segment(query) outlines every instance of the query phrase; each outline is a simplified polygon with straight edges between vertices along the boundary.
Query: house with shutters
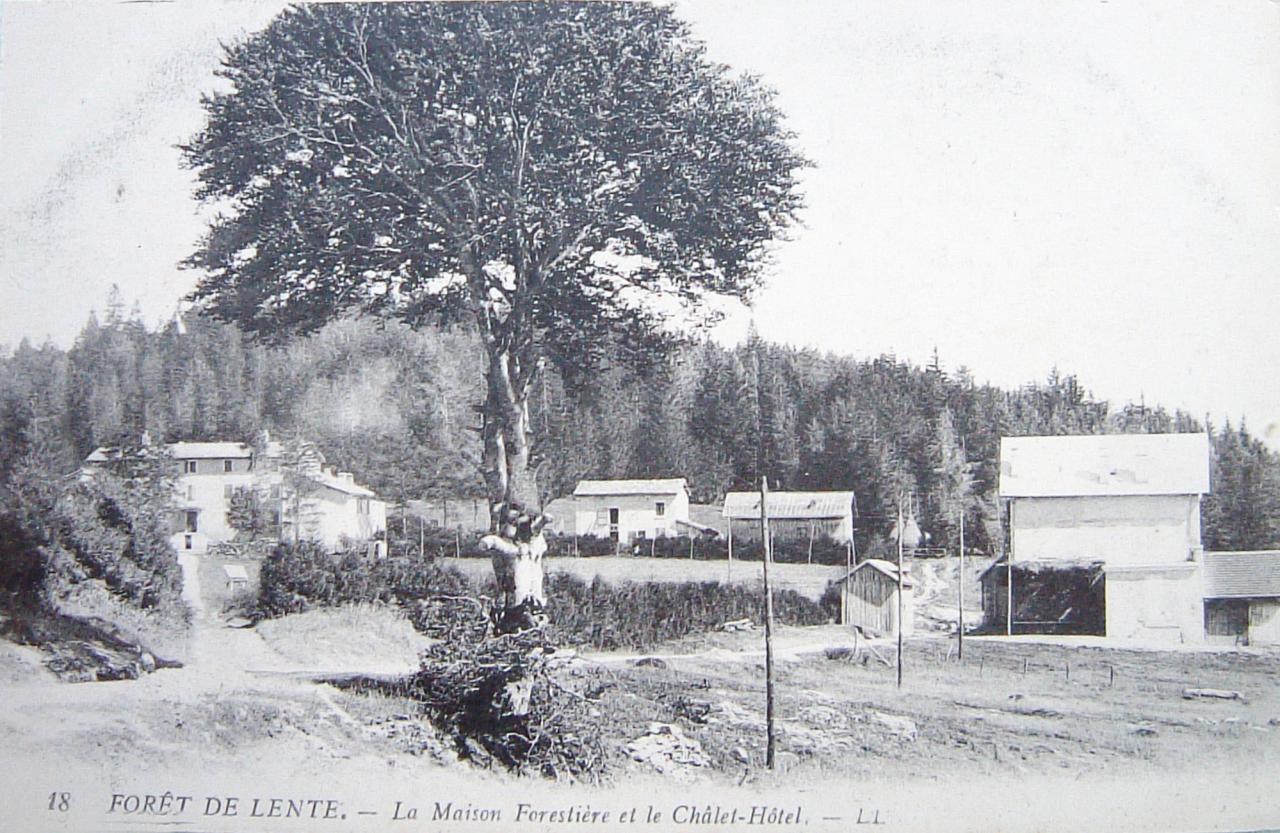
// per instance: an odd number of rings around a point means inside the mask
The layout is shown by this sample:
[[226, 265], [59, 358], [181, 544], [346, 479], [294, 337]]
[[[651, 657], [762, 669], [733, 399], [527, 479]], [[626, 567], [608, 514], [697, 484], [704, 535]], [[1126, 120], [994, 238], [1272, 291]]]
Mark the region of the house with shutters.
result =
[[[355, 482], [353, 475], [327, 466], [319, 450], [310, 442], [281, 443], [267, 438], [259, 449], [241, 442], [175, 442], [165, 446], [174, 468], [175, 492], [172, 543], [178, 551], [205, 552], [212, 546], [242, 539], [245, 534], [231, 524], [232, 501], [246, 497], [256, 502], [263, 520], [259, 536], [274, 540], [315, 540], [334, 552], [348, 545], [375, 541], [386, 530], [386, 504], [371, 490]], [[118, 452], [109, 448], [98, 448], [85, 459], [86, 472], [111, 460]]]
[[657, 537], [697, 534], [703, 531], [689, 520], [689, 496], [686, 481], [682, 478], [664, 479], [594, 480], [580, 480], [572, 495], [573, 533], [580, 536], [594, 536], [611, 539], [622, 544]]

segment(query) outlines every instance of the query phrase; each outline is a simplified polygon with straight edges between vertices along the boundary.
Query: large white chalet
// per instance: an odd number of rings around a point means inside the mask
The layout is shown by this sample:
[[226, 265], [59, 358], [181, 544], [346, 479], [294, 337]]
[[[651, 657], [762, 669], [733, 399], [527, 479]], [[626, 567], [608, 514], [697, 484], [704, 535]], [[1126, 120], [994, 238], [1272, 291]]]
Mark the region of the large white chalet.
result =
[[[335, 551], [345, 544], [371, 541], [386, 529], [386, 504], [371, 490], [355, 482], [352, 474], [327, 467], [319, 450], [307, 442], [288, 444], [268, 439], [259, 450], [240, 442], [175, 442], [166, 447], [175, 467], [176, 497], [172, 541], [177, 550], [201, 552], [216, 544], [232, 541], [242, 534], [232, 526], [229, 515], [233, 499], [238, 494], [254, 496], [263, 515], [267, 538], [314, 540]], [[110, 461], [114, 450], [100, 447], [86, 458], [87, 469]]]

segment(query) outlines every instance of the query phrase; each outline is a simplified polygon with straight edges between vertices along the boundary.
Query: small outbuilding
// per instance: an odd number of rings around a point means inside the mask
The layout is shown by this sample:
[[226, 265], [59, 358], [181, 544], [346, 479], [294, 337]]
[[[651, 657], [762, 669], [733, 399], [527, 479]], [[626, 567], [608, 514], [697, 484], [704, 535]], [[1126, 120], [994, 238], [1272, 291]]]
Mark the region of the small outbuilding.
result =
[[1207, 641], [1220, 644], [1269, 645], [1280, 644], [1280, 551], [1242, 551], [1238, 552], [1206, 552], [1204, 562], [1204, 624]]
[[230, 591], [235, 591], [246, 589], [249, 584], [249, 577], [245, 567], [238, 564], [227, 564], [222, 566], [226, 580], [226, 589]]
[[[861, 562], [842, 579], [843, 624], [858, 628], [868, 635], [896, 636], [898, 632], [898, 571], [896, 563], [879, 559], [868, 559]], [[912, 634], [914, 618], [914, 581], [904, 569], [902, 608], [903, 635]]]

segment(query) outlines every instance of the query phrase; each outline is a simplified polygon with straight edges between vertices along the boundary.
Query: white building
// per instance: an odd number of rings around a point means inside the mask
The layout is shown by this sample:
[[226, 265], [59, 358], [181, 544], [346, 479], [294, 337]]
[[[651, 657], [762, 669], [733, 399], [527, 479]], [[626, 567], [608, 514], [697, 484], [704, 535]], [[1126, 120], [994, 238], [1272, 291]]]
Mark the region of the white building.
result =
[[[1207, 434], [1166, 434], [1158, 435], [1106, 435], [1003, 438], [1001, 444], [999, 494], [1009, 502], [1010, 556], [1014, 565], [1015, 612], [1026, 595], [1018, 588], [1018, 563], [1051, 568], [1078, 566], [1085, 570], [1101, 563], [1105, 585], [1105, 634], [1110, 636], [1192, 642], [1203, 638], [1203, 592], [1200, 502], [1209, 489], [1209, 446]], [[1007, 590], [1005, 569], [990, 573]], [[1022, 587], [1025, 593], [1035, 593], [1035, 587]], [[998, 600], [998, 588], [990, 596]]]
[[689, 521], [689, 498], [686, 481], [682, 478], [666, 479], [604, 480], [581, 480], [573, 493], [574, 531], [576, 535], [606, 537], [619, 542], [630, 542], [641, 539], [697, 533]]
[[1207, 640], [1214, 643], [1260, 645], [1280, 645], [1280, 551], [1206, 552], [1205, 557], [1205, 627]]
[[[234, 442], [176, 442], [166, 446], [175, 466], [175, 515], [172, 542], [177, 550], [203, 552], [211, 546], [235, 540], [241, 533], [231, 525], [229, 514], [236, 492], [253, 494], [265, 516], [266, 537], [281, 540], [303, 539], [316, 541], [333, 550], [373, 539], [386, 529], [386, 506], [370, 489], [355, 483], [352, 474], [325, 467], [323, 457], [311, 442], [287, 445], [269, 440], [260, 454], [247, 444]], [[113, 452], [105, 448], [94, 451], [85, 459], [89, 467], [109, 461]]]

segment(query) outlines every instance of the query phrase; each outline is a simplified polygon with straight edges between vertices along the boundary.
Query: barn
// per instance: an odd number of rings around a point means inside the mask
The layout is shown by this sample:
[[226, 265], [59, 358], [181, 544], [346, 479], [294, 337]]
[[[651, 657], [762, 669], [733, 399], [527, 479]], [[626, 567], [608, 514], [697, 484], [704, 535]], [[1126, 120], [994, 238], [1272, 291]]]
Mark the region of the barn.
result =
[[[858, 628], [868, 635], [897, 636], [898, 572], [896, 563], [879, 559], [867, 559], [860, 563], [843, 578], [843, 624]], [[914, 580], [908, 574], [903, 576], [902, 622], [904, 635], [912, 634]]]
[[[1023, 632], [1060, 632], [1059, 622], [1104, 623], [1105, 636], [1191, 643], [1203, 639], [1201, 571], [1200, 503], [1209, 488], [1209, 446], [1207, 434], [1179, 434], [1008, 437], [1001, 440], [999, 493], [1009, 510], [1009, 553], [1013, 574], [1014, 628]], [[1003, 593], [986, 592], [987, 625], [1000, 627], [1003, 611], [994, 603]], [[1008, 594], [1008, 566], [987, 574]]]
[[1204, 624], [1207, 641], [1220, 644], [1269, 645], [1280, 644], [1280, 551], [1241, 551], [1237, 552], [1206, 552], [1204, 562]]
[[[848, 491], [789, 492], [768, 492], [768, 515], [771, 538], [783, 546], [811, 548], [816, 538], [823, 537], [848, 544], [852, 541], [854, 492]], [[741, 541], [760, 541], [760, 492], [728, 492], [725, 497], [722, 513], [726, 523], [730, 554], [735, 538]]]

